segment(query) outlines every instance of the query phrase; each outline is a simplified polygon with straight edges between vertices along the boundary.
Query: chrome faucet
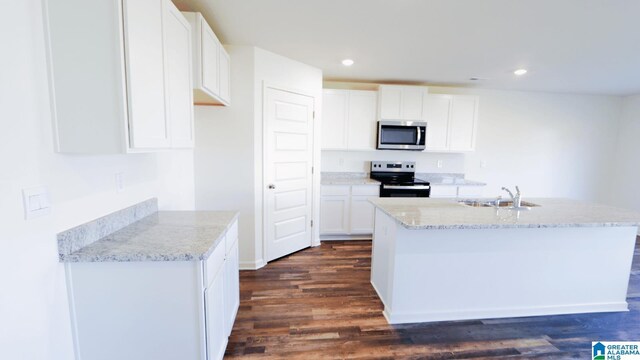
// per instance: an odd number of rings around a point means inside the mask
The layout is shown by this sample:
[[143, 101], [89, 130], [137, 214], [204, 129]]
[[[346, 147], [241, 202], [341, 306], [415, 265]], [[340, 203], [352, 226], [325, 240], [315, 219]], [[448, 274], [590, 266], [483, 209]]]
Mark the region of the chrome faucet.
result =
[[506, 191], [510, 196], [513, 202], [513, 207], [516, 208], [520, 208], [521, 206], [521, 194], [520, 190], [518, 186], [515, 187], [516, 191], [516, 195], [514, 197], [514, 194], [507, 188], [502, 186], [502, 190]]

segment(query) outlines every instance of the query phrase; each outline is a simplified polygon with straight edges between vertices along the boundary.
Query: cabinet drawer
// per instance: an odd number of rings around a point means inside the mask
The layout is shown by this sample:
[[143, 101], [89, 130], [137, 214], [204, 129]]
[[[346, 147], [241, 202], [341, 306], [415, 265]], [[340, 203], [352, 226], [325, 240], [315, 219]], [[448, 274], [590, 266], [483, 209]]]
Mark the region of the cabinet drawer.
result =
[[204, 287], [210, 287], [211, 283], [220, 270], [221, 270], [224, 263], [225, 255], [225, 239], [224, 237], [210, 256], [204, 262]]
[[226, 238], [225, 241], [226, 245], [226, 249], [225, 253], [228, 254], [233, 247], [233, 246], [238, 240], [238, 221], [235, 221], [228, 230], [226, 234]]
[[326, 196], [334, 196], [347, 195], [348, 197], [350, 190], [350, 186], [348, 185], [323, 185], [321, 188], [321, 195]]
[[352, 187], [352, 196], [379, 196], [380, 185], [355, 185], [353, 186]]

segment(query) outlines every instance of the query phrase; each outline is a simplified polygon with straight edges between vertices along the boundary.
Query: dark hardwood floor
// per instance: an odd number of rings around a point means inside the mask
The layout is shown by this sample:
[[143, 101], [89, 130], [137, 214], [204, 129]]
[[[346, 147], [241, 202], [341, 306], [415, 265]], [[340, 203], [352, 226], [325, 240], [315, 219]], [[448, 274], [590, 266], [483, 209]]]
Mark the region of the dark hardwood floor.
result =
[[568, 359], [573, 358], [590, 359], [591, 340], [640, 340], [640, 241], [637, 243], [628, 294], [630, 312], [570, 315], [446, 322], [421, 324], [388, 325], [381, 313], [383, 307], [369, 282], [371, 242], [367, 241], [323, 242], [320, 247], [307, 249], [270, 263], [259, 271], [241, 271], [241, 305], [224, 358], [344, 359], [350, 358], [401, 359], [464, 359], [473, 358]]

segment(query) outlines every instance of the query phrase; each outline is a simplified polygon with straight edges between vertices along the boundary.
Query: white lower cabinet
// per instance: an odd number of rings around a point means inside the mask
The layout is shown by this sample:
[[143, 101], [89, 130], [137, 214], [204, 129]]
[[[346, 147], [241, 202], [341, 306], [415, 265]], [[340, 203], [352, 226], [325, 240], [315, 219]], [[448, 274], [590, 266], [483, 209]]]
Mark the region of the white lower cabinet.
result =
[[210, 256], [205, 260], [179, 261], [93, 262], [65, 263], [76, 355], [75, 359], [108, 360], [135, 360], [144, 359], [165, 360], [184, 359], [219, 360], [223, 358], [229, 335], [239, 308], [238, 226], [236, 220], [230, 227]]
[[371, 185], [323, 185], [321, 189], [320, 235], [368, 235], [373, 233], [374, 219], [374, 206], [367, 200], [379, 197], [379, 185], [373, 184]]
[[209, 286], [205, 291], [205, 309], [207, 348], [207, 360], [217, 360], [223, 358], [228, 339], [225, 321], [225, 274], [226, 267], [222, 266], [214, 278]]
[[232, 330], [234, 321], [239, 307], [239, 253], [238, 244], [237, 229], [236, 227], [235, 236], [233, 239], [231, 230], [227, 238], [227, 243], [232, 242], [232, 244], [227, 252], [225, 262], [225, 287], [224, 291], [225, 295], [225, 307], [224, 316], [225, 314], [224, 327], [226, 336], [230, 335]]

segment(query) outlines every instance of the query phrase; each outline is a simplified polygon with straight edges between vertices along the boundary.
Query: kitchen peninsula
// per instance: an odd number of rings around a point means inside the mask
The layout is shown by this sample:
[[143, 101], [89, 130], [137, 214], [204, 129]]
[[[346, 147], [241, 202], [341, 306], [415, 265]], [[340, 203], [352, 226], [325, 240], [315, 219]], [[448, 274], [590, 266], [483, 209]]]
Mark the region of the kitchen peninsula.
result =
[[372, 260], [371, 281], [384, 305], [384, 314], [390, 324], [402, 323], [611, 311], [627, 311], [626, 297], [631, 265], [640, 219], [640, 214], [616, 208], [562, 199], [526, 199], [536, 206], [527, 211], [487, 205], [472, 206], [453, 200], [425, 198], [381, 198], [369, 200], [376, 206]]

